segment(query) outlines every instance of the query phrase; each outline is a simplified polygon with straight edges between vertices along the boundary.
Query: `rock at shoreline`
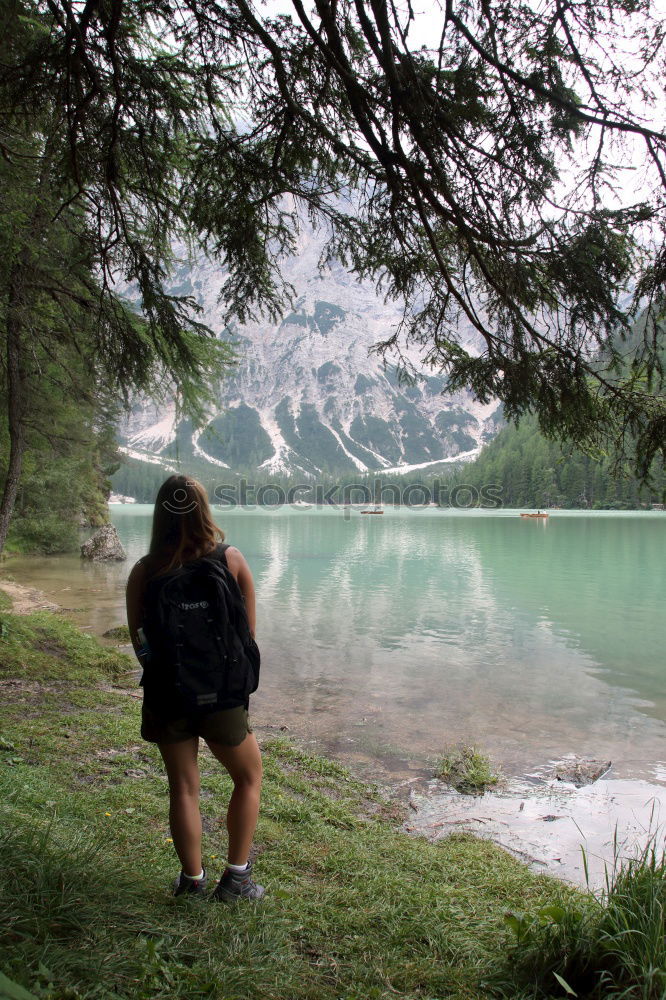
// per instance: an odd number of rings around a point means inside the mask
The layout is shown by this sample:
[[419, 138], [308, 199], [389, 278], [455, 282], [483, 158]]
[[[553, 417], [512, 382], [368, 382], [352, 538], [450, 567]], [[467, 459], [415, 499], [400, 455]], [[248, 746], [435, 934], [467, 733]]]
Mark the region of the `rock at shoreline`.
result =
[[569, 782], [579, 788], [592, 784], [608, 772], [611, 767], [612, 762], [572, 757], [563, 760], [554, 766], [551, 773], [552, 777], [559, 781]]
[[116, 529], [112, 524], [105, 524], [94, 533], [91, 538], [81, 545], [81, 557], [93, 561], [122, 561], [126, 559], [126, 554], [118, 536]]

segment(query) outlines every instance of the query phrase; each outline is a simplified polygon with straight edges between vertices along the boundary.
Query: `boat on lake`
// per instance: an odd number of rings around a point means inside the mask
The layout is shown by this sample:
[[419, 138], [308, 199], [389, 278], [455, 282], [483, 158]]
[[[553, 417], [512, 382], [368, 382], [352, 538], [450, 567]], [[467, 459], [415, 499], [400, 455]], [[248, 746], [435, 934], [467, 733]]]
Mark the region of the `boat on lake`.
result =
[[380, 507], [377, 506], [373, 509], [365, 509], [360, 511], [361, 514], [383, 514], [384, 510]]
[[548, 518], [549, 514], [546, 512], [536, 511], [538, 512], [521, 512], [520, 516], [524, 518]]

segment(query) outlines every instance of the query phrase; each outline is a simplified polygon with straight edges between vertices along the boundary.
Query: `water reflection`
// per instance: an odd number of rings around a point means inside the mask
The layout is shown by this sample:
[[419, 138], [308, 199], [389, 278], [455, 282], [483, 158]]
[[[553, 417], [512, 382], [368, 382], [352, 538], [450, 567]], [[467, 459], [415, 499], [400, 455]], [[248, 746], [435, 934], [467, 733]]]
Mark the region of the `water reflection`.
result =
[[[477, 740], [514, 771], [570, 751], [618, 760], [620, 773], [643, 774], [651, 761], [666, 759], [666, 706], [662, 678], [664, 638], [662, 616], [666, 522], [662, 516], [552, 516], [548, 523], [521, 519], [507, 512], [486, 516], [388, 510], [383, 517], [344, 517], [332, 511], [235, 511], [217, 512], [229, 541], [243, 549], [253, 569], [259, 598], [259, 637], [264, 654], [262, 686], [253, 706], [259, 721], [288, 724], [331, 747], [362, 759], [391, 758], [387, 746], [422, 761], [452, 739]], [[72, 559], [14, 560], [11, 567], [17, 579], [42, 587], [101, 631], [122, 619], [126, 565], [94, 566]], [[132, 561], [147, 547], [151, 509], [124, 507], [112, 514]]]

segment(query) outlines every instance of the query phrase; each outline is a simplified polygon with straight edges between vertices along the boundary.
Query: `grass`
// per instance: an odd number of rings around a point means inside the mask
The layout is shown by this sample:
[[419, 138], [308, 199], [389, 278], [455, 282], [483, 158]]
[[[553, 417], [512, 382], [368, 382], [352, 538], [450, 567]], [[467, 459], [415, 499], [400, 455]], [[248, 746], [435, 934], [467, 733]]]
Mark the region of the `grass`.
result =
[[123, 624], [112, 627], [103, 633], [103, 637], [106, 638], [115, 640], [119, 644], [125, 644], [130, 642], [130, 634], [128, 626]]
[[481, 794], [498, 783], [500, 777], [498, 772], [494, 771], [488, 757], [475, 747], [462, 744], [458, 744], [447, 749], [444, 755], [439, 761], [436, 767], [436, 776], [449, 784], [459, 792], [467, 794]]
[[[103, 648], [60, 616], [42, 612], [19, 617], [3, 610], [4, 633], [0, 643], [0, 964], [7, 979], [42, 1000], [215, 998], [229, 1000], [486, 1000], [504, 988], [491, 985], [512, 941], [505, 911], [571, 906], [583, 896], [552, 879], [536, 876], [492, 843], [461, 835], [432, 844], [395, 830], [395, 807], [335, 762], [307, 752], [285, 739], [262, 740], [266, 781], [256, 842], [256, 875], [269, 892], [262, 906], [227, 907], [169, 895], [169, 886], [178, 869], [168, 831], [166, 782], [157, 750], [138, 738], [139, 705], [132, 661], [115, 649]], [[214, 873], [225, 857], [224, 810], [231, 784], [207, 751], [201, 749], [205, 864]]]
[[616, 844], [615, 863], [607, 878], [605, 890], [597, 895], [589, 894], [573, 903], [543, 907], [530, 915], [509, 914], [506, 919], [515, 936], [516, 943], [495, 982], [502, 995], [513, 1000], [536, 1000], [550, 996], [555, 984], [561, 985], [564, 994], [589, 1000], [664, 1000], [666, 996], [666, 859], [655, 835], [634, 858], [620, 859]]
[[0, 589], [0, 611], [11, 610], [12, 603], [9, 597], [6, 592]]

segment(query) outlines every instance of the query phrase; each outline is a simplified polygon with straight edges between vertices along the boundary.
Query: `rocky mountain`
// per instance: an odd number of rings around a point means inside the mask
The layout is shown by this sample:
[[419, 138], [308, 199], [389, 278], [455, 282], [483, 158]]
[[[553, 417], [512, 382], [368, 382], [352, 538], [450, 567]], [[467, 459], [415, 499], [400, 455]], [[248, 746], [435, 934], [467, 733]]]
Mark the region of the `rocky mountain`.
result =
[[[324, 240], [305, 225], [299, 237], [299, 253], [284, 263], [283, 274], [297, 291], [293, 307], [278, 323], [254, 322], [232, 330], [241, 360], [234, 375], [220, 383], [218, 404], [204, 429], [194, 429], [186, 420], [176, 424], [174, 408], [159, 411], [150, 401], [139, 402], [122, 430], [122, 451], [136, 459], [169, 468], [177, 465], [188, 468], [188, 461], [241, 473], [258, 471], [267, 475], [316, 476], [436, 467], [439, 463], [472, 458], [501, 425], [501, 412], [495, 403], [480, 405], [468, 393], [447, 394], [445, 378], [425, 370], [413, 349], [408, 359], [423, 372], [423, 380], [412, 386], [399, 383], [396, 366], [386, 366], [369, 348], [388, 336], [400, 320], [400, 304], [384, 301], [372, 284], [361, 284], [339, 264], [318, 269]], [[176, 278], [173, 293], [193, 295], [203, 307], [205, 321], [215, 330], [223, 327], [218, 299], [225, 275], [208, 261], [192, 269], [184, 266]], [[479, 346], [473, 330], [466, 339], [473, 351]]]

